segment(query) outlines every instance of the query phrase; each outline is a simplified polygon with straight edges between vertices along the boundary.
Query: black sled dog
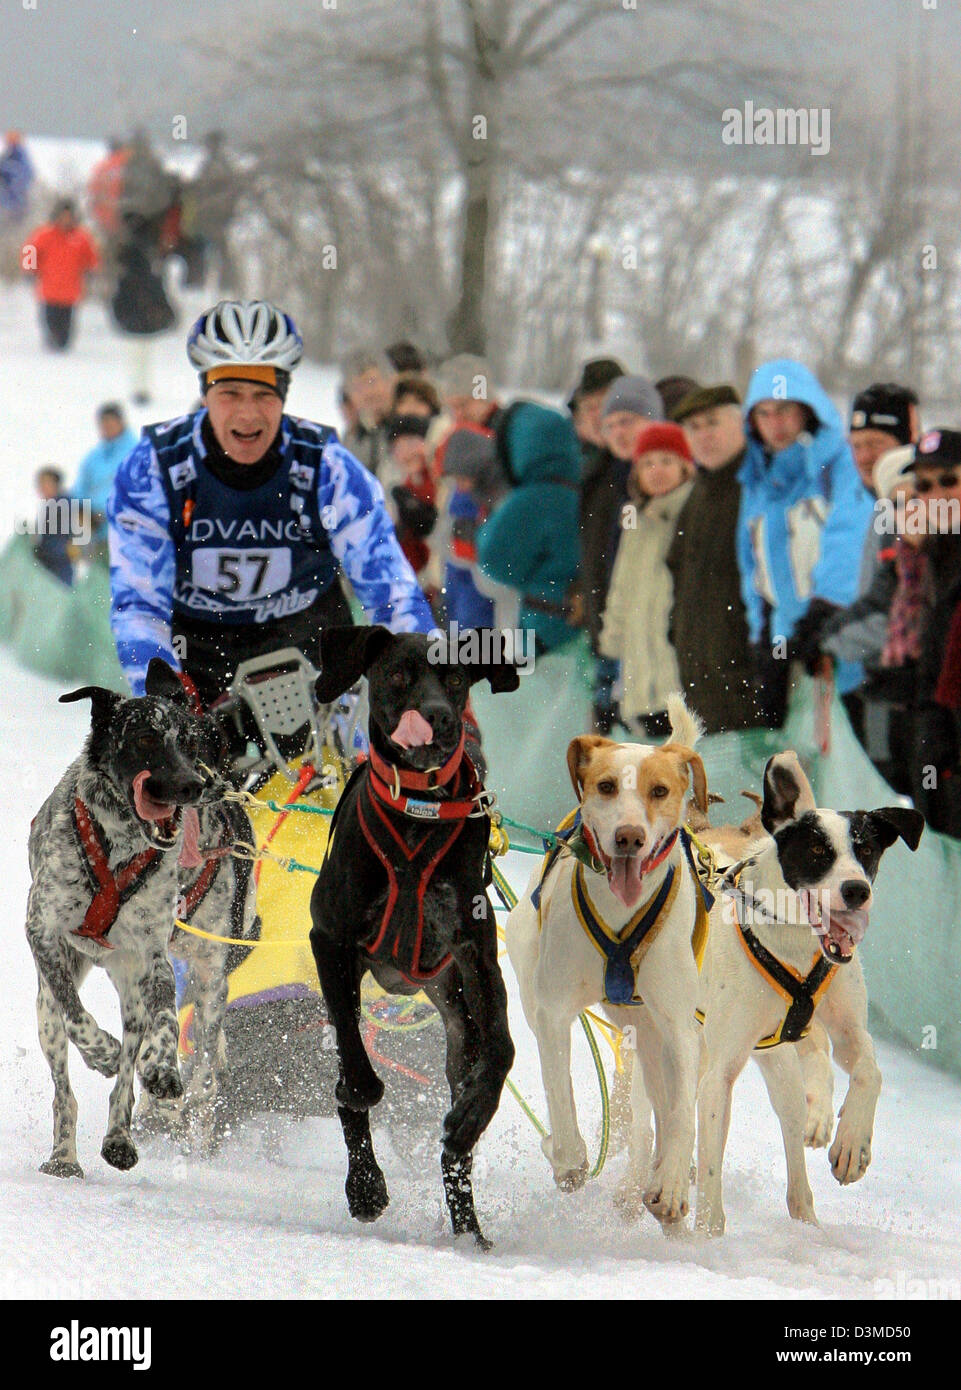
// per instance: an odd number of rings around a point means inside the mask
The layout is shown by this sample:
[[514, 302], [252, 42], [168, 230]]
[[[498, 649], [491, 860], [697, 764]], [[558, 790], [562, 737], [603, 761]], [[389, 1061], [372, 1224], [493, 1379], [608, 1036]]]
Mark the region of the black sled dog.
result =
[[381, 626], [326, 630], [321, 637], [322, 670], [316, 688], [321, 703], [330, 702], [366, 673], [369, 683], [370, 758], [353, 774], [336, 808], [328, 851], [312, 895], [310, 939], [329, 1016], [336, 1033], [340, 1077], [335, 1094], [348, 1152], [346, 1193], [351, 1216], [373, 1222], [389, 1204], [387, 1186], [372, 1147], [368, 1113], [385, 1092], [365, 1050], [358, 1025], [361, 981], [367, 969], [388, 993], [412, 994], [423, 989], [442, 1016], [447, 1042], [446, 1071], [452, 1103], [444, 1122], [441, 1165], [446, 1199], [454, 1234], [470, 1234], [486, 1249], [475, 1210], [471, 1182], [472, 1150], [493, 1117], [515, 1054], [508, 1030], [506, 991], [498, 964], [495, 917], [485, 890], [489, 880], [489, 803], [465, 746], [463, 716], [471, 684], [486, 678], [495, 692], [518, 689], [517, 666], [505, 660], [503, 636], [485, 632], [489, 663], [458, 662], [440, 640], [417, 634], [393, 635]]

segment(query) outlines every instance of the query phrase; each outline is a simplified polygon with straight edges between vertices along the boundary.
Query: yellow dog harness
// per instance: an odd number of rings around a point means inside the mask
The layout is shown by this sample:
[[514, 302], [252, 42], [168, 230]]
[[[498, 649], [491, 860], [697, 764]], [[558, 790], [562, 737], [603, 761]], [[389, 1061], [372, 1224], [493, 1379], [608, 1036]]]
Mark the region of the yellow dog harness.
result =
[[[753, 966], [769, 985], [777, 991], [789, 1005], [783, 1019], [775, 1031], [755, 1043], [754, 1050], [770, 1048], [785, 1042], [796, 1042], [808, 1035], [814, 1011], [839, 967], [830, 963], [819, 950], [815, 952], [808, 973], [803, 976], [773, 955], [759, 940], [750, 928], [742, 927], [734, 907], [736, 933], [742, 948]], [[699, 1008], [695, 1011], [698, 1022], [703, 1024], [705, 1015]]]

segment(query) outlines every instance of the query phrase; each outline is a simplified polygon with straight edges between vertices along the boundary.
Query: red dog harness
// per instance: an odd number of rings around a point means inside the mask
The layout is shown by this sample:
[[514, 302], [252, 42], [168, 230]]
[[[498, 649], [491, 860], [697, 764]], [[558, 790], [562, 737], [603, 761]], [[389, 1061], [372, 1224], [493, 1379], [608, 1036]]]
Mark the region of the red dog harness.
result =
[[114, 949], [105, 938], [114, 924], [121, 906], [160, 867], [161, 853], [156, 848], [147, 848], [124, 863], [115, 872], [111, 871], [102, 833], [80, 797], [74, 797], [73, 824], [83, 866], [94, 895], [85, 913], [83, 925], [71, 933], [77, 936], [91, 938], [107, 949]]
[[[421, 774], [389, 764], [371, 747], [366, 780], [357, 804], [358, 821], [366, 842], [383, 867], [388, 877], [388, 893], [380, 928], [374, 941], [363, 948], [372, 958], [381, 953], [393, 930], [389, 961], [411, 981], [429, 980], [445, 970], [453, 958], [448, 951], [437, 965], [423, 967], [421, 962], [424, 928], [424, 898], [435, 871], [463, 831], [467, 818], [486, 814], [486, 794], [465, 748], [463, 731], [457, 748], [443, 766]], [[427, 821], [420, 841], [411, 848], [391, 821], [399, 814]], [[427, 801], [408, 796], [406, 792], [429, 791], [448, 786], [453, 794], [449, 800]], [[398, 850], [402, 856], [400, 878], [395, 867]], [[406, 899], [400, 912], [395, 912], [402, 899]]]

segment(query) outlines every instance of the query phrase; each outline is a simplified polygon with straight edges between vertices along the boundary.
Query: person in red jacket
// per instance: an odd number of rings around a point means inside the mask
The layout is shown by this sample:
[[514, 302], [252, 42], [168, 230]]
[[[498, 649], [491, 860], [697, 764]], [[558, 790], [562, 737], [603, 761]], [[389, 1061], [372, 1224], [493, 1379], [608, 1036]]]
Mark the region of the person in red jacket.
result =
[[42, 310], [42, 323], [46, 346], [63, 352], [70, 344], [73, 326], [73, 311], [85, 293], [85, 275], [99, 266], [99, 253], [93, 238], [78, 222], [75, 207], [71, 199], [60, 199], [54, 206], [51, 221], [35, 230], [23, 247], [21, 263], [26, 271], [36, 275], [38, 297]]
[[120, 236], [121, 229], [119, 206], [123, 191], [125, 167], [130, 157], [130, 149], [122, 140], [114, 138], [110, 141], [107, 155], [94, 166], [87, 187], [87, 196], [90, 213], [101, 235], [109, 242]]

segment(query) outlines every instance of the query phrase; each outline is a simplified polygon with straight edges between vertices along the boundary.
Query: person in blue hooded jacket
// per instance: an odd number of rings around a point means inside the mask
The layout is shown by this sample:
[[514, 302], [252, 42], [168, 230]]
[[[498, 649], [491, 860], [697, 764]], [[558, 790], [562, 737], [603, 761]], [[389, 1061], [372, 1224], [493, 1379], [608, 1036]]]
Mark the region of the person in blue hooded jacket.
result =
[[535, 650], [542, 652], [558, 646], [574, 635], [569, 598], [579, 570], [580, 552], [578, 522], [581, 455], [572, 420], [556, 411], [532, 402], [515, 402], [501, 414], [495, 429], [499, 456], [512, 490], [477, 533], [477, 554], [481, 569], [497, 582], [511, 586], [521, 592], [519, 624], [535, 633]]
[[111, 402], [103, 405], [98, 409], [96, 418], [100, 440], [81, 460], [71, 495], [88, 503], [92, 511], [93, 540], [105, 548], [107, 538], [106, 509], [116, 474], [121, 464], [138, 444], [138, 438], [127, 424], [121, 406]]
[[[858, 476], [839, 413], [811, 371], [792, 359], [775, 359], [755, 369], [744, 403], [748, 446], [740, 473], [741, 501], [738, 528], [738, 552], [742, 591], [754, 659], [758, 693], [768, 722], [775, 728], [783, 724], [788, 696], [791, 641], [813, 602], [847, 606], [856, 596], [861, 551], [872, 516], [873, 502]], [[842, 695], [860, 683], [860, 667], [842, 661], [834, 674]]]

